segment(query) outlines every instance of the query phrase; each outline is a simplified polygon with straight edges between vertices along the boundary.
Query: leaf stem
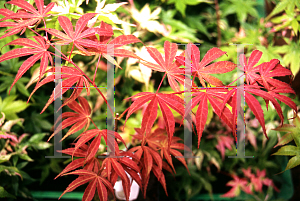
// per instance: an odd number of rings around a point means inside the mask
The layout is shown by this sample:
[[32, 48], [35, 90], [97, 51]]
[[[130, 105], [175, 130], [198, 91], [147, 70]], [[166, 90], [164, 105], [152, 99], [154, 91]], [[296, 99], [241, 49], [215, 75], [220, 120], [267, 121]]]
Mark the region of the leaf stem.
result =
[[96, 67], [93, 79], [93, 82], [95, 82], [95, 79], [98, 67], [100, 62], [101, 54], [100, 54], [98, 58], [97, 66]]
[[74, 48], [74, 41], [72, 47], [69, 57], [69, 60], [71, 60], [71, 56]]
[[221, 36], [220, 21], [220, 11], [219, 7], [218, 0], [214, 0], [215, 4], [216, 13], [217, 21], [217, 31], [218, 35], [216, 36], [218, 36], [217, 41], [217, 47], [220, 47], [221, 45]]
[[157, 94], [159, 90], [166, 75], [166, 73], [165, 73], [160, 83], [156, 92]]

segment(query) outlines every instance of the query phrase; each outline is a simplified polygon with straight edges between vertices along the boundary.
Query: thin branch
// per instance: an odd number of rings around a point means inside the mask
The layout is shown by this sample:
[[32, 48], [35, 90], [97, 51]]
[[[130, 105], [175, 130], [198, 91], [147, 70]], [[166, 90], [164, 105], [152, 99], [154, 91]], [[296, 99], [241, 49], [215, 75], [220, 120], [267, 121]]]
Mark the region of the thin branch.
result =
[[217, 20], [217, 35], [218, 33], [217, 38], [217, 47], [220, 47], [221, 45], [221, 36], [220, 21], [220, 11], [219, 7], [218, 0], [215, 0], [215, 5]]

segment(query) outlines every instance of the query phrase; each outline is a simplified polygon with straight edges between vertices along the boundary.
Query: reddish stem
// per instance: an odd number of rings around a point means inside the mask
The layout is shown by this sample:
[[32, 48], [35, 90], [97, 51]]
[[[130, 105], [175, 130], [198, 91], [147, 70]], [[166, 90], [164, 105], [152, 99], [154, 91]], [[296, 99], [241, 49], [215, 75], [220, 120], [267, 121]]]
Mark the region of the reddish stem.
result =
[[159, 90], [166, 75], [166, 73], [165, 73], [160, 83], [156, 92], [157, 94]]

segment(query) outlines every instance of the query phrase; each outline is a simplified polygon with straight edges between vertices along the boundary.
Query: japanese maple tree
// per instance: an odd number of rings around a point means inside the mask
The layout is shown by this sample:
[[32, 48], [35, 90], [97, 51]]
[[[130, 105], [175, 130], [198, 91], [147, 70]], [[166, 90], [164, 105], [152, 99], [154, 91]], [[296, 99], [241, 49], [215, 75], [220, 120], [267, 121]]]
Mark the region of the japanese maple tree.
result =
[[[234, 70], [238, 68], [243, 71], [246, 79], [244, 89], [246, 103], [260, 123], [267, 138], [263, 111], [256, 97], [260, 95], [265, 101], [267, 106], [271, 101], [283, 123], [283, 116], [279, 100], [296, 111], [296, 105], [290, 98], [280, 93], [295, 93], [289, 85], [275, 78], [292, 75], [291, 71], [281, 65], [277, 59], [257, 65], [262, 54], [259, 50], [254, 50], [248, 59], [244, 55], [240, 56], [240, 66], [228, 61], [212, 62], [227, 53], [217, 48], [210, 49], [200, 62], [200, 52], [197, 46], [193, 44], [187, 44], [187, 50], [176, 57], [178, 49], [177, 44], [165, 41], [163, 55], [155, 47], [145, 47], [155, 62], [148, 61], [129, 50], [119, 48], [125, 45], [142, 42], [134, 35], [123, 35], [113, 38], [113, 30], [111, 25], [98, 21], [91, 24], [87, 23], [98, 13], [83, 14], [77, 21], [65, 16], [59, 16], [58, 21], [62, 30], [47, 28], [47, 19], [51, 17], [50, 12], [55, 3], [44, 6], [44, 0], [35, 0], [35, 7], [24, 0], [12, 0], [6, 3], [19, 7], [16, 13], [6, 8], [0, 10], [0, 14], [4, 16], [0, 21], [0, 27], [10, 27], [0, 39], [19, 33], [23, 34], [27, 28], [37, 35], [30, 38], [19, 38], [6, 44], [22, 46], [1, 55], [0, 62], [19, 57], [29, 56], [20, 67], [12, 86], [22, 77], [27, 70], [40, 60], [40, 70], [37, 83], [31, 95], [42, 86], [56, 79], [56, 68], [53, 62], [54, 56], [60, 57], [70, 64], [61, 68], [62, 91], [57, 85], [41, 113], [54, 101], [69, 90], [73, 90], [72, 95], [66, 99], [62, 107], [68, 106], [74, 112], [64, 112], [60, 118], [62, 122], [59, 128], [63, 129], [70, 127], [68, 132], [63, 136], [62, 140], [80, 130], [84, 129], [72, 146], [60, 152], [72, 156], [72, 160], [58, 176], [74, 174], [79, 176], [66, 189], [62, 195], [73, 190], [82, 185], [87, 184], [82, 200], [92, 200], [96, 191], [101, 201], [106, 201], [109, 193], [114, 194], [113, 187], [120, 176], [126, 199], [129, 200], [131, 183], [129, 176], [135, 180], [142, 190], [145, 197], [151, 171], [155, 175], [167, 194], [166, 182], [163, 169], [176, 174], [171, 156], [183, 156], [180, 151], [192, 151], [181, 142], [181, 138], [175, 136], [175, 120], [174, 111], [184, 119], [188, 119], [191, 127], [195, 124], [199, 147], [208, 115], [208, 102], [212, 107], [214, 112], [232, 131], [234, 137], [236, 137], [237, 116], [236, 112], [238, 107], [237, 92], [241, 89], [234, 85], [225, 86], [222, 81], [211, 74], [223, 74]], [[125, 143], [117, 130], [99, 129], [92, 119], [92, 109], [85, 98], [81, 94], [84, 87], [89, 95], [89, 86], [94, 86], [107, 104], [107, 97], [96, 87], [95, 78], [101, 56], [105, 57], [110, 63], [117, 64], [112, 56], [139, 59], [142, 64], [155, 71], [163, 73], [162, 79], [155, 92], [142, 92], [130, 97], [133, 102], [116, 120], [120, 120], [126, 113], [125, 124], [129, 117], [144, 107], [142, 122], [139, 128], [135, 128], [136, 134], [133, 138], [138, 140], [141, 144], [126, 151], [119, 150], [118, 143]], [[234, 180], [227, 184], [234, 188], [224, 195], [230, 197], [236, 194], [239, 189], [250, 193], [252, 188], [259, 192], [263, 185], [274, 185], [265, 176], [264, 172], [257, 171], [257, 176], [249, 173], [252, 184], [247, 187], [247, 180], [241, 179], [233, 174]], [[92, 79], [72, 60], [72, 54], [89, 55], [99, 55], [99, 60]], [[50, 50], [50, 46], [57, 50], [55, 45], [68, 46], [71, 51], [56, 55]], [[153, 129], [157, 119], [159, 110], [163, 116], [164, 128]], [[110, 150], [114, 149], [114, 153], [101, 152], [99, 148], [102, 137]], [[183, 86], [190, 87], [191, 99], [189, 103], [185, 103]], [[173, 91], [168, 93], [162, 91], [161, 86], [166, 78]], [[185, 68], [191, 68], [191, 84], [185, 82]], [[189, 119], [188, 113], [197, 106], [195, 118]], [[219, 149], [224, 158], [224, 147], [230, 146], [224, 142]], [[184, 158], [177, 158], [185, 167], [189, 171]], [[113, 47], [114, 55], [109, 55], [109, 47]], [[56, 129], [49, 139], [56, 135], [60, 130]], [[89, 129], [89, 124], [94, 124], [95, 129]], [[221, 141], [225, 141], [223, 136], [219, 136]], [[39, 28], [39, 24], [43, 24], [43, 28]]]

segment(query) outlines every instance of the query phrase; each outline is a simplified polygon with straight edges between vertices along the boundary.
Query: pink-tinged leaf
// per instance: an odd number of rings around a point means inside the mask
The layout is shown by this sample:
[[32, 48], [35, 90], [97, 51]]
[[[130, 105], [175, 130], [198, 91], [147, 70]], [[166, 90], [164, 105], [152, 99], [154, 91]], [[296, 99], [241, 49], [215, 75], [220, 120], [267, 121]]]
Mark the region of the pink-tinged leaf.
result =
[[34, 42], [29, 39], [17, 39], [7, 44], [8, 45], [21, 45], [34, 48], [36, 49], [22, 48], [20, 48], [14, 49], [6, 53], [0, 57], [0, 62], [14, 58], [20, 57], [23, 56], [27, 56], [31, 54], [35, 54], [34, 55], [25, 60], [19, 69], [15, 79], [10, 89], [11, 91], [11, 89], [16, 82], [23, 76], [26, 71], [35, 64], [37, 60], [41, 59], [40, 73], [39, 78], [45, 73], [45, 67], [48, 63], [48, 58], [51, 62], [53, 60], [49, 54], [51, 54], [46, 50], [50, 47], [47, 44], [46, 46], [44, 38], [35, 35], [34, 39], [40, 44], [38, 44]]
[[[27, 38], [19, 38], [15, 40], [5, 45], [5, 46], [10, 45], [16, 45], [25, 46], [33, 48], [41, 49], [42, 49], [42, 50], [47, 48], [45, 47], [41, 46], [45, 44], [41, 44], [39, 45], [33, 41]], [[34, 36], [35, 40], [39, 40], [41, 38], [39, 37], [35, 37]], [[44, 42], [43, 38], [41, 42], [44, 43]]]
[[169, 69], [169, 66], [172, 64], [177, 52], [178, 46], [177, 48], [177, 44], [173, 43], [168, 42], [170, 41], [165, 41], [164, 45], [165, 55], [165, 65], [166, 69]]
[[216, 74], [221, 74], [225, 73], [230, 72], [235, 69], [237, 65], [231, 62], [227, 61], [220, 61], [215, 63], [214, 63], [206, 67], [204, 71], [205, 73]]
[[74, 148], [68, 148], [61, 151], [57, 151], [63, 153], [70, 155], [72, 155], [76, 157], [85, 157], [86, 155], [86, 150], [79, 149], [74, 152]]
[[226, 52], [223, 51], [219, 49], [214, 47], [215, 48], [211, 48], [205, 55], [199, 65], [203, 67], [210, 63], [214, 60], [225, 54]]
[[23, 62], [23, 63], [19, 69], [14, 81], [11, 86], [9, 92], [14, 85], [24, 74], [29, 68], [33, 66], [34, 63], [36, 63], [36, 61], [40, 59], [43, 54], [44, 53], [39, 53], [37, 54], [32, 56]]
[[30, 4], [26, 1], [22, 0], [12, 0], [6, 3], [11, 4], [12, 4], [24, 9], [35, 14], [39, 15], [39, 14], [35, 8]]
[[112, 40], [107, 44], [111, 45], [115, 45], [112, 47], [116, 48], [129, 44], [134, 43], [141, 42], [138, 38], [133, 35], [121, 35], [117, 37]]
[[55, 29], [47, 28], [41, 28], [41, 30], [44, 30], [52, 35], [53, 35], [63, 40], [63, 43], [68, 44], [72, 42], [71, 38], [67, 35], [63, 33], [62, 32]]
[[198, 48], [195, 44], [188, 44], [191, 45], [191, 60], [193, 63], [193, 64], [192, 68], [199, 69], [200, 56], [200, 52]]
[[232, 120], [233, 120], [232, 114], [228, 108], [226, 107], [225, 106], [224, 110], [222, 114], [221, 111], [222, 107], [221, 109], [222, 102], [218, 100], [215, 98], [208, 96], [208, 98], [215, 112], [220, 118], [221, 119], [231, 128], [233, 128], [233, 124]]
[[72, 24], [69, 18], [64, 16], [59, 16], [58, 19], [58, 21], [61, 27], [70, 38], [71, 39], [75, 38], [74, 37], [73, 25]]
[[231, 176], [235, 179], [230, 181], [225, 185], [230, 186], [232, 186], [232, 188], [226, 193], [220, 196], [223, 197], [237, 197], [240, 193], [240, 191], [241, 189], [245, 191], [246, 190], [246, 186], [248, 182], [247, 181], [246, 179], [242, 179], [235, 175], [233, 175]]
[[35, 0], [35, 3], [37, 7], [39, 12], [42, 13], [43, 11], [44, 4], [44, 0]]
[[160, 52], [155, 48], [151, 47], [147, 47], [147, 50], [150, 55], [161, 67], [161, 68], [165, 69], [165, 62]]
[[18, 49], [14, 49], [4, 54], [0, 57], [0, 63], [6, 60], [8, 60], [19, 57], [26, 56], [30, 55], [31, 54], [39, 53], [40, 51], [41, 50], [36, 50], [25, 48], [16, 48]]
[[86, 128], [88, 127], [90, 120], [91, 109], [87, 101], [87, 100], [82, 97], [78, 97], [80, 104], [80, 105], [75, 101], [73, 101], [68, 104], [69, 108], [73, 110], [78, 113], [65, 113], [67, 114], [63, 116], [65, 117], [69, 117], [63, 121], [62, 122], [55, 131], [49, 138], [48, 141], [61, 130], [59, 128], [63, 129], [73, 124], [74, 124], [69, 130], [66, 134], [61, 140], [63, 140], [70, 135], [73, 134], [78, 131], [85, 127]]
[[83, 30], [84, 28], [87, 24], [90, 19], [96, 15], [96, 13], [89, 13], [82, 15], [78, 20], [75, 27], [75, 38], [77, 38]]
[[45, 15], [52, 10], [52, 9], [55, 5], [55, 2], [51, 2], [51, 4], [50, 2], [44, 10], [43, 15]]
[[262, 52], [258, 50], [254, 50], [251, 54], [248, 60], [248, 66], [247, 64], [248, 69], [252, 69], [254, 66], [255, 65], [257, 64], [260, 59], [262, 55]]
[[258, 96], [260, 96], [266, 100], [270, 100], [273, 104], [281, 120], [281, 123], [283, 123], [284, 119], [283, 113], [281, 109], [280, 105], [275, 99], [274, 97], [273, 99], [273, 96], [266, 92], [261, 90], [248, 88], [247, 91], [252, 93]]
[[168, 134], [169, 140], [171, 140], [174, 133], [175, 127], [175, 122], [174, 117], [172, 112], [168, 107], [163, 101], [160, 100], [162, 99], [158, 99], [158, 101], [161, 111], [163, 115], [164, 123], [165, 121], [166, 129]]

